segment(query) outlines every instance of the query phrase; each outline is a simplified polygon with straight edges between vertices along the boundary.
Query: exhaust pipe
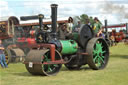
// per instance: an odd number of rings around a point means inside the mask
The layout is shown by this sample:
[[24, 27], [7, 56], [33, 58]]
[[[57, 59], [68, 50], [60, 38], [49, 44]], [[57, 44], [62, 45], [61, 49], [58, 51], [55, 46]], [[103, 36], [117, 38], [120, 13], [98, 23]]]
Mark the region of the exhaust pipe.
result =
[[106, 34], [105, 39], [109, 39], [108, 31], [107, 26], [107, 20], [105, 20], [105, 36]]
[[39, 21], [39, 25], [41, 30], [43, 30], [43, 21], [44, 15], [40, 14], [38, 15]]
[[20, 20], [24, 21], [31, 20], [38, 19], [38, 15], [35, 15], [31, 16], [22, 16], [21, 15]]
[[22, 16], [21, 15], [20, 20], [24, 21], [31, 20], [39, 19], [39, 23], [40, 29], [43, 29], [43, 21], [44, 15], [42, 14], [38, 14], [40, 15], [28, 16]]
[[128, 34], [128, 23], [126, 23], [126, 34]]
[[57, 25], [57, 9], [58, 5], [56, 4], [51, 4], [51, 12], [52, 24], [52, 31], [53, 37], [56, 37], [56, 33]]

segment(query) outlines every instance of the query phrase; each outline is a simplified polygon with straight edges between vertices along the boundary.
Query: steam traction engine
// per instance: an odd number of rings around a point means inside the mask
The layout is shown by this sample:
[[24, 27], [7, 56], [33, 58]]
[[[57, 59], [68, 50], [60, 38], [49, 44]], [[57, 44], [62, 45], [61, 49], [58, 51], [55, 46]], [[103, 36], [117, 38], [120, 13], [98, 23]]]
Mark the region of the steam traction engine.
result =
[[9, 62], [13, 62], [17, 61], [17, 62], [21, 60], [22, 56], [24, 56], [24, 54], [23, 50], [18, 47], [15, 45], [16, 38], [15, 34], [16, 35], [14, 27], [16, 26], [14, 25], [19, 25], [19, 21], [18, 18], [17, 18], [13, 16], [9, 16], [11, 17], [6, 17], [0, 18], [0, 38], [2, 41], [5, 48], [5, 53], [7, 65]]
[[[52, 20], [52, 30], [51, 32], [45, 31], [43, 31], [42, 23], [43, 15], [40, 14], [38, 17], [40, 22], [40, 32], [39, 30], [36, 36], [36, 40], [37, 44], [31, 46], [32, 49], [31, 49], [27, 55], [24, 63], [28, 72], [34, 75], [47, 75], [45, 76], [53, 75], [57, 74], [61, 68], [62, 64], [64, 64], [69, 70], [78, 69], [83, 65], [88, 64], [92, 69], [96, 70], [105, 68], [108, 62], [109, 56], [109, 49], [107, 44], [105, 40], [101, 38], [96, 37], [98, 38], [93, 37], [93, 32], [89, 25], [82, 25], [79, 33], [71, 33], [65, 40], [61, 40], [59, 39], [56, 31], [57, 25], [57, 6], [56, 4], [52, 4], [51, 6]], [[21, 17], [22, 20], [28, 20], [36, 18], [30, 16], [28, 17]]]

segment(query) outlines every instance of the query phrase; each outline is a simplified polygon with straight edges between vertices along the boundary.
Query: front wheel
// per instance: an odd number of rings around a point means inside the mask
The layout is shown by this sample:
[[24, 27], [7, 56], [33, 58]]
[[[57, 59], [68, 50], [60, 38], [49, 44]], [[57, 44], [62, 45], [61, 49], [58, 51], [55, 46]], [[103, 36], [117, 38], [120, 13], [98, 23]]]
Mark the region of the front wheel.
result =
[[[60, 70], [62, 66], [62, 64], [42, 64], [42, 70], [44, 74], [48, 76], [52, 75], [56, 75]], [[42, 62], [42, 63], [46, 62], [50, 62], [51, 60], [51, 58], [50, 51], [47, 51], [44, 55], [43, 54], [44, 58]], [[61, 58], [61, 56], [58, 51], [55, 51], [55, 60], [60, 60]]]
[[95, 70], [101, 69], [105, 68], [108, 62], [109, 58], [109, 47], [105, 40], [101, 38], [91, 38], [93, 39], [89, 40], [89, 42], [88, 42], [86, 51], [88, 54], [87, 62], [90, 68], [94, 69]]
[[[27, 63], [25, 63], [26, 68], [28, 71], [30, 73], [34, 75], [42, 75], [47, 76], [56, 75], [60, 70], [62, 66], [62, 64], [55, 64], [57, 63], [53, 64], [45, 64], [43, 63], [48, 63], [52, 61], [51, 59], [50, 50], [48, 49], [36, 50], [38, 49], [32, 49], [34, 50], [30, 50], [30, 51], [27, 55], [25, 61], [25, 62], [29, 62]], [[62, 58], [60, 54], [56, 49], [55, 52], [55, 62], [57, 60], [61, 60]], [[32, 66], [28, 65], [31, 63], [32, 63]]]

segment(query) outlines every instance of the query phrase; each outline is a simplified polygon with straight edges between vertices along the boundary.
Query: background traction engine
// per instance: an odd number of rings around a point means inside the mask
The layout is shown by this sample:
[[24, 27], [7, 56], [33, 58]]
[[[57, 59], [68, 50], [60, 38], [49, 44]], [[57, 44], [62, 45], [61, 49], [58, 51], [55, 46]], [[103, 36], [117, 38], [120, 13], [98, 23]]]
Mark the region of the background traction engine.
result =
[[[25, 61], [24, 63], [28, 72], [34, 75], [45, 75], [49, 76], [50, 75], [54, 75], [58, 73], [61, 68], [62, 64], [63, 64], [70, 70], [78, 69], [82, 66], [86, 64], [88, 64], [92, 69], [96, 70], [105, 68], [108, 62], [109, 56], [109, 49], [107, 44], [105, 40], [101, 38], [97, 38], [93, 37], [93, 32], [89, 25], [82, 25], [79, 33], [71, 33], [69, 37], [65, 40], [59, 40], [57, 34], [56, 29], [57, 25], [56, 20], [57, 22], [57, 6], [56, 4], [52, 4], [51, 6], [52, 20], [52, 30], [51, 32], [43, 31], [42, 23], [43, 15], [38, 15], [37, 18], [39, 18], [40, 27], [40, 31], [37, 33], [36, 38], [37, 44], [33, 45], [32, 48], [26, 57]], [[36, 18], [32, 16], [26, 17], [28, 16], [21, 17], [22, 20], [27, 20], [34, 19]], [[42, 38], [39, 38], [40, 37]]]
[[25, 56], [23, 50], [19, 48], [16, 44], [16, 35], [17, 33], [15, 31], [15, 26], [18, 25], [19, 25], [19, 21], [17, 17], [13, 16], [8, 16], [10, 17], [1, 17], [0, 20], [0, 39], [2, 40], [2, 44], [3, 44], [5, 49], [4, 52], [6, 59], [6, 63], [9, 64], [9, 63], [22, 61], [23, 57]]

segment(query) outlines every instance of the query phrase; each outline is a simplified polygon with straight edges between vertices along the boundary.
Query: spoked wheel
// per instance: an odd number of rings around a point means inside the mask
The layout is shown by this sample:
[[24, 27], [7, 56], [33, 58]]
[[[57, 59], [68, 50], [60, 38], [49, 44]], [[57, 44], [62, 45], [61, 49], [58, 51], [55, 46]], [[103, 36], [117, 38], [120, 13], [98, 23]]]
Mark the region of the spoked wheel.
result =
[[9, 54], [7, 50], [4, 51], [6, 62], [8, 65], [10, 62], [10, 60], [11, 56], [10, 58]]
[[105, 68], [108, 62], [109, 58], [109, 47], [104, 39], [100, 38], [93, 38], [88, 42], [86, 51], [89, 55], [88, 54], [88, 59], [87, 60], [88, 64], [90, 67], [91, 68], [95, 70], [101, 69]]
[[[45, 75], [49, 76], [50, 75], [56, 75], [58, 73], [62, 66], [62, 64], [42, 64], [42, 69]], [[49, 51], [44, 54], [44, 58], [42, 62], [42, 63], [46, 62], [50, 62], [51, 60], [51, 58], [50, 51]], [[56, 51], [55, 55], [55, 57], [56, 55], [55, 60], [60, 60], [61, 58], [60, 53], [59, 55], [58, 51]]]

